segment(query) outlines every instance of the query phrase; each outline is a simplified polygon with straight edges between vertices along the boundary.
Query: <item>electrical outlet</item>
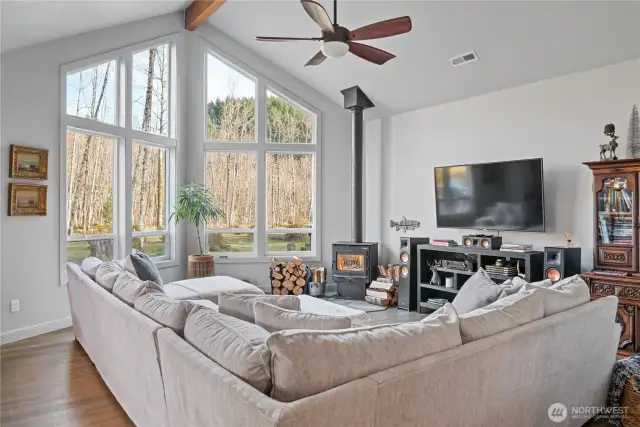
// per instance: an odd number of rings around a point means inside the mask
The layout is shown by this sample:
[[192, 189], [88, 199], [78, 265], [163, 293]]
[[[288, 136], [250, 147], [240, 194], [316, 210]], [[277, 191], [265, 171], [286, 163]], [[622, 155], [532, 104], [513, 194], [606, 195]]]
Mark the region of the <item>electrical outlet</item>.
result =
[[11, 300], [10, 305], [10, 309], [11, 313], [13, 313], [18, 312], [20, 308], [19, 301], [20, 300]]

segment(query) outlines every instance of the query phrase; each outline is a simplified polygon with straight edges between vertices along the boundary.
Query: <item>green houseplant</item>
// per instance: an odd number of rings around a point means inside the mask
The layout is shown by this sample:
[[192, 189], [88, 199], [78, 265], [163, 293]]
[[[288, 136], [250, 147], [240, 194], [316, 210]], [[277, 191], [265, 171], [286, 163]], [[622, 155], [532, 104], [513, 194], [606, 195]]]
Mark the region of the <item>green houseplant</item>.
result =
[[215, 221], [224, 220], [225, 216], [223, 211], [215, 205], [211, 191], [202, 185], [190, 182], [180, 188], [175, 207], [169, 219], [175, 219], [176, 225], [181, 221], [185, 220], [193, 223], [196, 228], [199, 249], [200, 253], [197, 255], [189, 255], [188, 266], [188, 278], [214, 276], [214, 257], [205, 253], [200, 231], [210, 221]]

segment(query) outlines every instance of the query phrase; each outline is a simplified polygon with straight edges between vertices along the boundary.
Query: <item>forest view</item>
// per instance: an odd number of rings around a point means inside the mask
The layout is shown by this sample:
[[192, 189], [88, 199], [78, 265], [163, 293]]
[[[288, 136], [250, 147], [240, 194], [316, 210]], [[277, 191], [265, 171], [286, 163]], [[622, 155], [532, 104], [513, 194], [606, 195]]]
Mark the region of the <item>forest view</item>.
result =
[[[67, 233], [70, 238], [67, 247], [68, 261], [80, 263], [88, 255], [106, 259], [113, 258], [115, 233], [114, 222], [114, 181], [117, 174], [116, 162], [119, 143], [118, 138], [69, 129], [67, 135]], [[253, 252], [255, 248], [255, 231], [257, 218], [257, 152], [227, 151], [211, 151], [206, 153], [205, 185], [212, 191], [215, 203], [225, 212], [225, 220], [208, 224], [208, 248], [210, 252]], [[166, 255], [166, 177], [167, 149], [146, 144], [141, 140], [132, 143], [132, 233], [151, 232], [157, 235], [133, 237], [132, 246], [155, 257]], [[307, 229], [313, 226], [313, 211], [314, 149], [309, 153], [267, 152], [266, 157], [267, 220], [269, 229]], [[255, 82], [208, 54], [207, 95], [207, 136], [209, 140], [231, 142], [256, 142]], [[166, 136], [169, 132], [169, 45], [163, 45], [133, 54], [132, 129]], [[116, 125], [116, 61], [112, 61], [67, 75], [67, 114]], [[276, 144], [314, 144], [315, 117], [268, 90], [267, 95], [267, 142]], [[311, 232], [279, 232], [268, 233], [268, 252], [305, 251], [311, 249]], [[87, 236], [78, 242], [73, 238]]]

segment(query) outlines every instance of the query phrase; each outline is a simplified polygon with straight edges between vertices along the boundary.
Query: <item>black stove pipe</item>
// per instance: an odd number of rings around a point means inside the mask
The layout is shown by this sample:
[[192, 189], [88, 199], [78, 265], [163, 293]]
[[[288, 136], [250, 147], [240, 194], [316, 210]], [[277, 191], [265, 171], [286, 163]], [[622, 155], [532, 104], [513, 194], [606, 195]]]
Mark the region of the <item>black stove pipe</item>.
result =
[[341, 91], [344, 97], [344, 108], [351, 110], [352, 120], [352, 143], [351, 158], [352, 162], [351, 173], [352, 198], [351, 209], [352, 213], [351, 234], [351, 241], [358, 243], [363, 242], [363, 172], [363, 157], [364, 153], [363, 148], [363, 110], [374, 107], [374, 105], [358, 86], [355, 86]]

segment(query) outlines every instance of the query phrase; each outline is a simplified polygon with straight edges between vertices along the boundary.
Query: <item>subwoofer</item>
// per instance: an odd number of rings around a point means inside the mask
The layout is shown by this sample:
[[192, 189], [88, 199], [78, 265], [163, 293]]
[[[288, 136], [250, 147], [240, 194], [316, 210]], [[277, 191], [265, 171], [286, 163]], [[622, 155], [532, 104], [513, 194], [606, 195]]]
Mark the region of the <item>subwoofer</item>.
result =
[[400, 237], [400, 254], [399, 271], [400, 269], [398, 288], [398, 308], [411, 311], [416, 311], [418, 303], [417, 298], [418, 293], [417, 260], [417, 245], [429, 243], [429, 238], [413, 237]]
[[579, 274], [581, 271], [581, 249], [573, 247], [572, 248], [558, 247], [545, 247], [544, 252], [544, 279], [548, 279], [556, 282], [564, 278]]
[[462, 237], [462, 246], [467, 247], [473, 247], [483, 249], [500, 249], [502, 242], [502, 237], [498, 236], [484, 235], [470, 235]]

